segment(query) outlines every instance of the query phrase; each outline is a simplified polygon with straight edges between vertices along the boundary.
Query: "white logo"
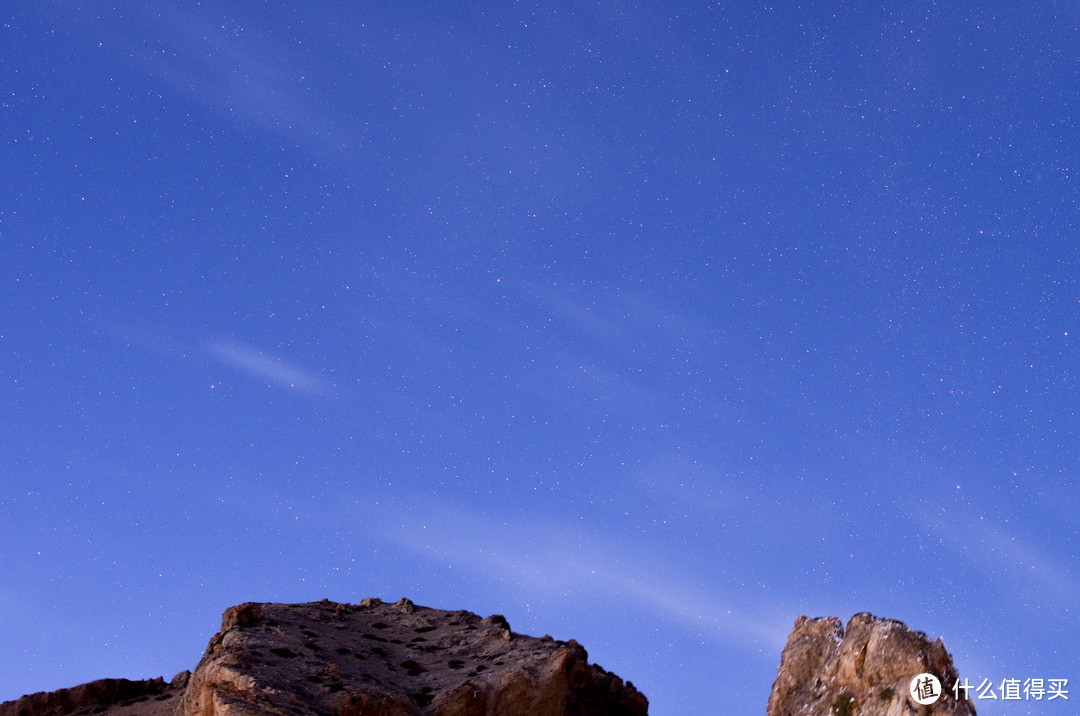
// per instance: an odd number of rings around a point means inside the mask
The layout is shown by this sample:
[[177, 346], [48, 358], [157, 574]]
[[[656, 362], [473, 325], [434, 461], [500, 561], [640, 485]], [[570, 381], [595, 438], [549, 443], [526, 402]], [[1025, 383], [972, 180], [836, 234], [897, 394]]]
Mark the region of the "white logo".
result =
[[909, 689], [911, 698], [917, 703], [921, 705], [927, 705], [932, 704], [938, 701], [941, 695], [941, 684], [937, 677], [929, 673], [922, 673], [912, 679]]

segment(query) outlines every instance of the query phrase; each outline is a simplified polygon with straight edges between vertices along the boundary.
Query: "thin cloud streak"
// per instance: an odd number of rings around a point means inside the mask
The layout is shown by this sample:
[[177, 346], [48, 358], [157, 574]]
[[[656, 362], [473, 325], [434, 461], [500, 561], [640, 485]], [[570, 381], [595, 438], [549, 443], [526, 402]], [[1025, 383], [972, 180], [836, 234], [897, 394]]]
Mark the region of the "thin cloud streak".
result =
[[305, 64], [280, 58], [295, 58], [286, 45], [272, 36], [256, 17], [248, 18], [251, 26], [247, 31], [242, 26], [227, 28], [211, 20], [209, 16], [163, 3], [146, 12], [146, 25], [161, 29], [156, 38], [162, 49], [152, 52], [132, 41], [126, 49], [137, 65], [176, 94], [207, 107], [223, 116], [238, 118], [280, 136], [303, 136], [327, 150], [340, 153], [346, 146], [330, 119], [315, 108], [301, 83], [305, 72]]
[[252, 377], [266, 381], [272, 385], [307, 394], [316, 395], [325, 393], [326, 387], [317, 375], [293, 365], [275, 356], [269, 355], [258, 349], [246, 345], [218, 341], [207, 343], [207, 349], [211, 355], [219, 361]]
[[911, 517], [929, 533], [938, 535], [944, 544], [960, 554], [964, 559], [974, 562], [988, 575], [995, 576], [1011, 573], [1024, 573], [1024, 580], [1038, 584], [1040, 593], [1063, 601], [1074, 599], [1080, 590], [1080, 583], [1067, 565], [1056, 560], [1045, 550], [1039, 547], [1014, 528], [1008, 531], [999, 521], [988, 521], [967, 512], [954, 509], [948, 520], [936, 521], [925, 515], [912, 513]]
[[790, 631], [790, 614], [778, 608], [759, 610], [756, 615], [735, 609], [705, 588], [664, 568], [650, 568], [648, 555], [620, 550], [617, 546], [578, 529], [558, 525], [546, 527], [495, 522], [462, 506], [451, 508], [428, 504], [418, 513], [437, 518], [414, 525], [415, 517], [396, 520], [399, 527], [384, 536], [411, 551], [448, 558], [456, 565], [483, 574], [498, 574], [525, 586], [533, 598], [546, 593], [553, 599], [578, 591], [605, 594], [612, 599], [646, 606], [690, 629], [712, 634], [716, 642], [732, 643], [755, 653], [767, 648], [780, 652]]

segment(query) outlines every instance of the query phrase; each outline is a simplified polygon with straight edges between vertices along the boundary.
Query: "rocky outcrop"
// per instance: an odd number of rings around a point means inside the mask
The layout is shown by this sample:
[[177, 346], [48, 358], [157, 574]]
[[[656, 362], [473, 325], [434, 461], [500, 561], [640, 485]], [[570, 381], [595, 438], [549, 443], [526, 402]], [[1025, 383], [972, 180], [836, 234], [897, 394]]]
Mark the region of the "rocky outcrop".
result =
[[[862, 613], [851, 617], [846, 628], [838, 618], [798, 618], [783, 651], [775, 683], [768, 701], [767, 716], [974, 716], [975, 710], [971, 701], [953, 698], [952, 688], [959, 676], [941, 638], [931, 642], [924, 633], [911, 630], [901, 622]], [[909, 692], [913, 678], [924, 673], [932, 674], [940, 683], [940, 698], [933, 704], [918, 704]]]
[[[310, 714], [350, 716], [646, 716], [649, 702], [629, 683], [589, 662], [586, 650], [576, 642], [515, 634], [504, 617], [425, 608], [403, 599], [391, 604], [370, 597], [355, 605], [325, 601], [302, 604], [246, 603], [224, 611], [221, 630], [213, 636], [195, 671], [178, 674], [172, 681], [105, 679], [49, 693], [32, 694], [0, 705], [0, 716], [58, 716], [94, 714], [109, 716], [287, 716]], [[785, 647], [767, 706], [767, 716], [975, 716], [971, 701], [954, 699], [951, 689], [959, 677], [941, 639], [934, 641], [898, 622], [863, 613], [853, 616], [845, 627], [839, 619], [798, 617]], [[915, 675], [932, 674], [940, 684], [940, 698], [931, 704], [918, 704], [909, 690]]]
[[505, 618], [497, 615], [484, 619], [466, 611], [446, 611], [416, 606], [406, 599], [390, 604], [367, 598], [357, 606], [326, 601], [295, 605], [247, 603], [225, 611], [222, 625], [193, 674], [178, 713], [188, 716], [236, 716], [308, 713], [377, 716], [479, 716], [489, 714], [532, 716], [646, 715], [648, 701], [628, 683], [588, 662], [586, 650], [575, 642], [525, 636], [512, 632]]
[[588, 662], [587, 651], [576, 642], [530, 637], [512, 632], [505, 618], [496, 614], [485, 619], [466, 611], [445, 611], [417, 606], [405, 598], [392, 604], [369, 598], [355, 605], [323, 601], [305, 604], [247, 603], [225, 610], [221, 630], [214, 636], [194, 672], [182, 672], [169, 683], [160, 678], [147, 681], [107, 679], [49, 693], [34, 694], [0, 705], [0, 716], [60, 716], [92, 713], [110, 716], [235, 716], [315, 714], [351, 716], [645, 716], [648, 702], [630, 683]]
[[185, 671], [177, 675], [168, 684], [161, 678], [147, 680], [101, 679], [74, 687], [24, 696], [17, 700], [0, 704], [0, 716], [53, 716], [107, 713], [111, 716], [170, 716], [174, 713], [187, 685], [190, 672]]

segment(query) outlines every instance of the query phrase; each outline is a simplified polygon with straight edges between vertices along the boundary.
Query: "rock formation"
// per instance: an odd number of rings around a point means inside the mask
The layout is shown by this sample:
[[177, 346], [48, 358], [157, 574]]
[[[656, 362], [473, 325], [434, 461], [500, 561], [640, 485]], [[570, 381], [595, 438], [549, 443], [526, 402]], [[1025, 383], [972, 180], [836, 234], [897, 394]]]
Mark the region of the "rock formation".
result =
[[645, 716], [649, 702], [632, 685], [588, 662], [586, 650], [576, 642], [526, 636], [512, 632], [505, 618], [497, 615], [486, 618], [464, 611], [445, 611], [417, 606], [405, 599], [392, 604], [369, 598], [356, 605], [325, 601], [303, 604], [247, 603], [225, 610], [221, 627], [193, 672], [179, 674], [170, 685], [159, 679], [148, 681], [104, 680], [61, 691], [31, 695], [0, 705], [0, 716], [55, 716], [93, 713], [114, 716], [233, 716], [316, 714], [354, 716]]
[[482, 618], [466, 611], [451, 612], [416, 606], [404, 599], [392, 604], [367, 598], [357, 606], [326, 601], [300, 605], [244, 604], [225, 611], [222, 627], [193, 673], [179, 712], [184, 716], [318, 713], [325, 714], [388, 716], [556, 715], [647, 714], [647, 700], [628, 683], [587, 662], [587, 653], [579, 644], [514, 634], [502, 616]]
[[74, 687], [46, 693], [38, 693], [24, 696], [17, 700], [0, 704], [0, 716], [52, 716], [106, 713], [110, 716], [170, 716], [175, 713], [191, 673], [186, 671], [179, 674], [168, 684], [161, 678], [133, 681], [125, 679], [101, 679]]
[[[862, 613], [852, 617], [845, 628], [838, 618], [798, 618], [782, 653], [781, 662], [767, 705], [767, 716], [974, 716], [975, 710], [971, 701], [954, 699], [952, 689], [959, 677], [940, 637], [933, 643], [923, 633], [912, 631], [901, 622]], [[941, 684], [939, 699], [934, 704], [920, 705], [908, 694], [912, 679], [923, 673], [933, 674]]]
[[[105, 679], [49, 693], [32, 694], [0, 705], [0, 716], [58, 716], [96, 714], [110, 716], [279, 716], [303, 714], [354, 716], [646, 716], [649, 702], [631, 684], [587, 661], [587, 653], [577, 642], [531, 637], [512, 632], [505, 618], [420, 607], [405, 599], [391, 604], [370, 597], [355, 605], [323, 601], [304, 604], [245, 603], [226, 610], [221, 625], [194, 671], [180, 673], [172, 681]], [[940, 637], [936, 642], [896, 621], [857, 613], [845, 627], [838, 618], [798, 618], [785, 646], [767, 707], [767, 716], [975, 716], [973, 702], [954, 699], [951, 689], [958, 675]], [[940, 698], [934, 704], [918, 705], [908, 691], [914, 676], [929, 673], [941, 683]]]

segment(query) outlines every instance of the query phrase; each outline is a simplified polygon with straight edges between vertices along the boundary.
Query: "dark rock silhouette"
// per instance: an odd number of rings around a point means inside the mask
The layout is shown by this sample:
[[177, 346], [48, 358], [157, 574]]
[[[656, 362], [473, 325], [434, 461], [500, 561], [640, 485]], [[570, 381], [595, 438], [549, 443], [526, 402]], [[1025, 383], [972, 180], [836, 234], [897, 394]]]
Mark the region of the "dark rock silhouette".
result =
[[[783, 651], [775, 683], [768, 701], [767, 716], [974, 716], [975, 710], [971, 701], [953, 699], [952, 688], [959, 676], [941, 638], [931, 642], [925, 634], [911, 630], [901, 622], [862, 613], [852, 617], [845, 628], [839, 618], [798, 618]], [[908, 694], [912, 679], [923, 672], [934, 675], [941, 684], [941, 696], [936, 703], [920, 705]]]

